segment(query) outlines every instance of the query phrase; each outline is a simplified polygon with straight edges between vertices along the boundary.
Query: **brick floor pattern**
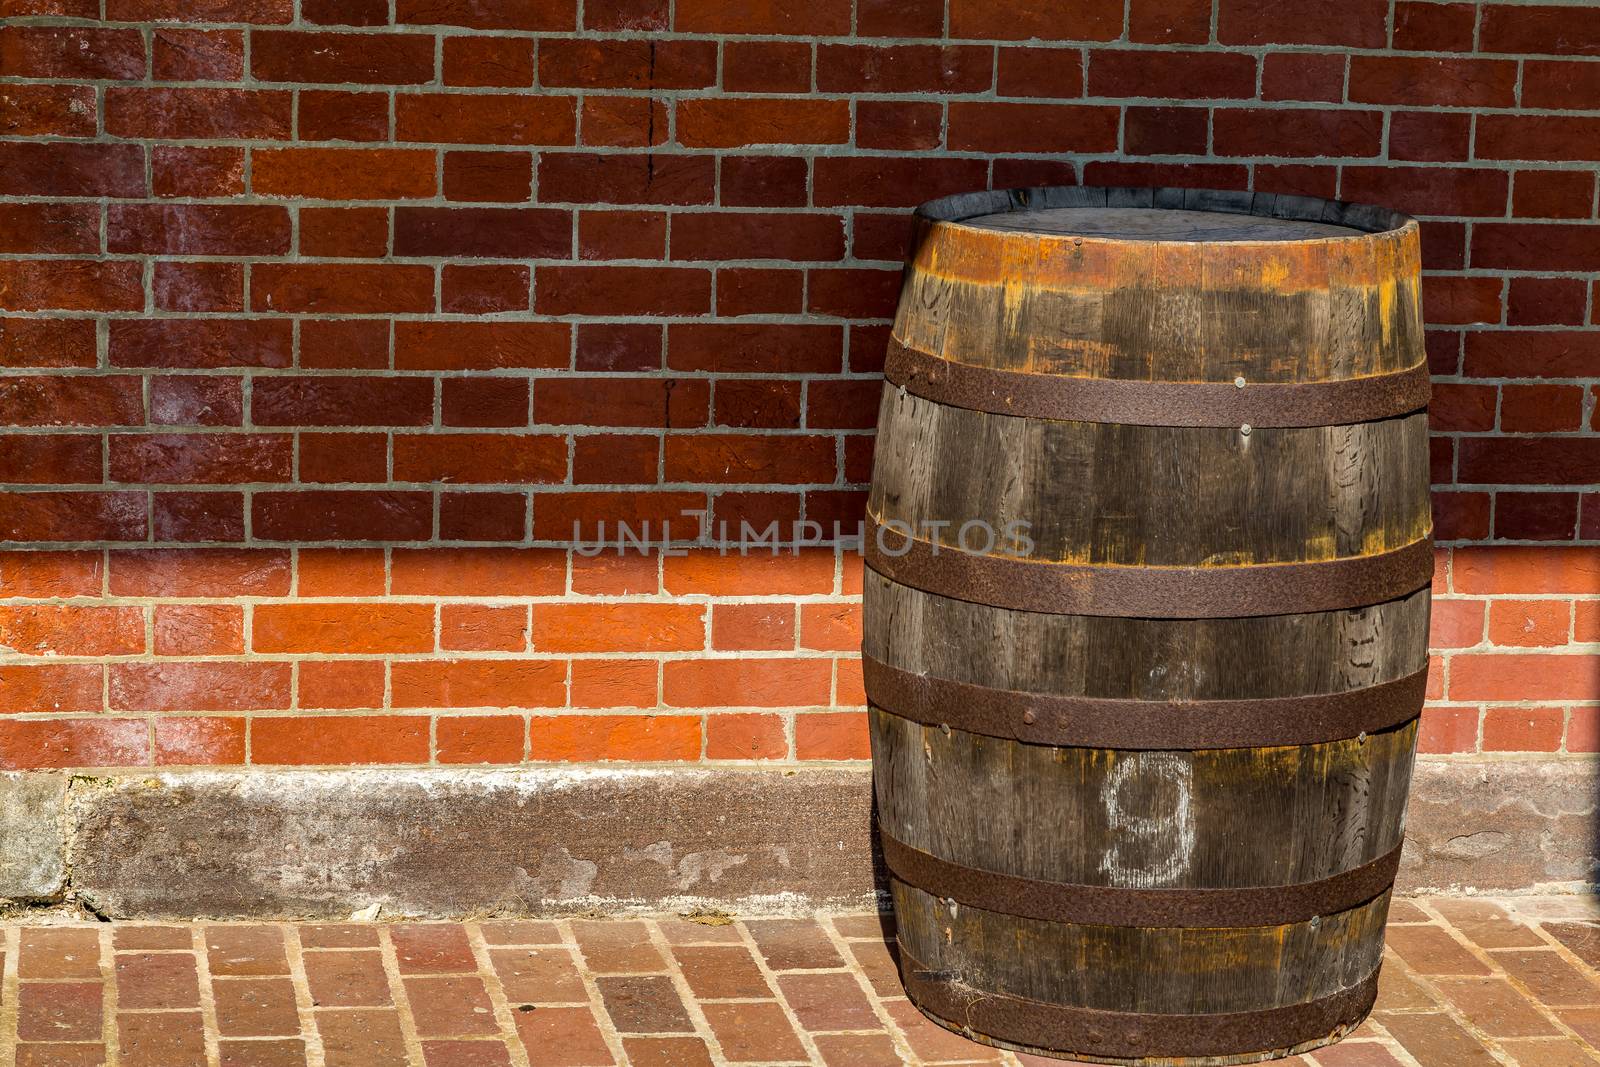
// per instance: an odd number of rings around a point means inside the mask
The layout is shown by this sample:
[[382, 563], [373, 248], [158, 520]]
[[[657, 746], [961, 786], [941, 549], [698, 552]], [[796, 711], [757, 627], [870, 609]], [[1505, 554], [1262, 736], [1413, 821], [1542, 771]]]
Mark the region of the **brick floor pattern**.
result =
[[[3, 928], [0, 998], [0, 1067], [691, 1067], [714, 1064], [806, 1064], [853, 1067], [899, 1064], [1061, 1064], [975, 1044], [928, 1023], [903, 997], [879, 916], [850, 914], [707, 925], [678, 918], [451, 923], [10, 925]], [[1395, 903], [1379, 1002], [1372, 1018], [1344, 1043], [1280, 1063], [1306, 1067], [1600, 1067], [1600, 906], [1590, 897], [1436, 898]]]

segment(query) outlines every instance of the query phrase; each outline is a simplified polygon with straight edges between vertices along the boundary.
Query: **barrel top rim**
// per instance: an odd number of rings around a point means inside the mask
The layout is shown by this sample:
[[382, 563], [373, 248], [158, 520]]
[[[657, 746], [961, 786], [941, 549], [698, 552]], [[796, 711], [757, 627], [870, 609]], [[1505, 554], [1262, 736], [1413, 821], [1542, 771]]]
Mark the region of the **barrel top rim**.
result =
[[[915, 212], [920, 220], [981, 231], [989, 235], [1042, 241], [1061, 240], [1151, 244], [1214, 245], [1255, 245], [1275, 247], [1342, 241], [1365, 241], [1417, 231], [1418, 225], [1410, 215], [1382, 206], [1288, 194], [1225, 190], [1140, 187], [1055, 186], [986, 190], [956, 194], [925, 202]], [[1105, 209], [1129, 208], [1239, 215], [1267, 219], [1323, 224], [1351, 230], [1348, 234], [1283, 237], [1207, 238], [1203, 235], [1173, 239], [1037, 230], [983, 224], [977, 220], [1005, 214], [1094, 208]]]

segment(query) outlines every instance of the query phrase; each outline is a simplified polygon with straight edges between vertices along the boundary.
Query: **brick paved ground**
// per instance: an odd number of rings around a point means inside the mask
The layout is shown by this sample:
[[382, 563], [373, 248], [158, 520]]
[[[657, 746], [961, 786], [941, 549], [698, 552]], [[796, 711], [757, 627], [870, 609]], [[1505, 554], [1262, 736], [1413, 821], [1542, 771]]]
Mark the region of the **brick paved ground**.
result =
[[[1017, 1063], [1019, 1059], [963, 1040], [925, 1022], [901, 995], [876, 915], [756, 920], [714, 927], [685, 921], [488, 921], [466, 924], [134, 925], [6, 926], [0, 995], [0, 1067], [302, 1067], [582, 1067], [628, 1063], [636, 1067], [679, 1067], [717, 1063], [801, 1063], [857, 1067], [900, 1063]], [[1567, 897], [1499, 901], [1436, 899], [1396, 904], [1380, 1004], [1372, 1020], [1344, 1044], [1287, 1062], [1305, 1067], [1600, 1066], [1600, 910], [1592, 900]]]

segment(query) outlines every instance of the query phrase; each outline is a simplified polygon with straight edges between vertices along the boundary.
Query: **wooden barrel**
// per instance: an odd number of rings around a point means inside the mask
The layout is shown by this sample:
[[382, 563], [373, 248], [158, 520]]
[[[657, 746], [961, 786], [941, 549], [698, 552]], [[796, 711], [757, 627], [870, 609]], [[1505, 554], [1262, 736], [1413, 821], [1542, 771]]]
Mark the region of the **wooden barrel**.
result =
[[881, 841], [895, 908], [901, 977], [915, 1004], [940, 1024], [991, 1045], [1102, 1062], [1246, 1063], [1329, 1044], [1355, 1028], [1372, 1006], [1424, 692], [1432, 551], [1417, 223], [1395, 211], [1298, 197], [1186, 190], [1056, 188], [970, 193], [923, 206], [888, 355], [867, 528], [864, 655]]

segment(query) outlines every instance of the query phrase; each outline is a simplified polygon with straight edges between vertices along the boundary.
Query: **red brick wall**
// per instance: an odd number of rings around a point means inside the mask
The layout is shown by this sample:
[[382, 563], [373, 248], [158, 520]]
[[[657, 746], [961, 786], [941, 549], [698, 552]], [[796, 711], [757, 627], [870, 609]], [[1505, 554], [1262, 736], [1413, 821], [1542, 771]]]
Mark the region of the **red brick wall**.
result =
[[1600, 8], [1369, 0], [1117, 0], [1008, 4], [984, 0], [583, 0], [482, 0], [0, 0], [0, 423], [0, 542], [0, 767], [858, 758], [864, 754], [857, 645], [859, 561], [831, 549], [743, 562], [714, 555], [594, 561], [561, 548], [575, 520], [731, 521], [854, 520], [862, 507], [881, 357], [910, 204], [983, 184], [1152, 183], [1248, 187], [1380, 201], [1424, 216], [1440, 539], [1460, 546], [1441, 572], [1431, 752], [1595, 750], [1597, 743], [1600, 541], [1600, 443], [1591, 409], [1600, 353], [1595, 167], [1600, 158]]

